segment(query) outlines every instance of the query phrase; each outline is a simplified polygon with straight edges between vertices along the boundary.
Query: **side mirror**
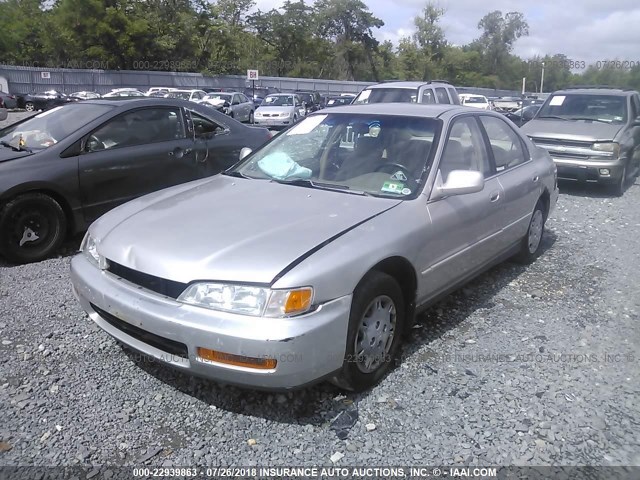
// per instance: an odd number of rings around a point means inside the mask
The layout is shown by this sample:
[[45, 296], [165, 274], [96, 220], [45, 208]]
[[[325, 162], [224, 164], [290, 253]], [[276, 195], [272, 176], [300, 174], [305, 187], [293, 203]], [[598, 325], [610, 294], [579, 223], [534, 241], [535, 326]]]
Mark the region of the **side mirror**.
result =
[[248, 147], [243, 147], [240, 152], [239, 156], [239, 160], [242, 160], [252, 153], [252, 149]]
[[463, 170], [455, 170], [450, 172], [445, 183], [444, 183], [439, 169], [436, 179], [432, 196], [432, 200], [450, 196], [463, 195], [482, 191], [484, 187], [484, 177], [482, 173], [477, 171]]

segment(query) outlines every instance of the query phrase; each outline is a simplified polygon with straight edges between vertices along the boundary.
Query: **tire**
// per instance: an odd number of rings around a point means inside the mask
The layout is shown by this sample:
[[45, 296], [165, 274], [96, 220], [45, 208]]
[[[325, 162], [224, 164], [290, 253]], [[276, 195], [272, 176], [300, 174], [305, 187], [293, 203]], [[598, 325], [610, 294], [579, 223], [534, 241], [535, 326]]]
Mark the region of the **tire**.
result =
[[540, 255], [542, 248], [542, 242], [544, 235], [544, 227], [546, 219], [544, 204], [541, 200], [538, 200], [533, 212], [526, 235], [522, 240], [520, 252], [514, 258], [518, 263], [525, 264], [530, 264]]
[[296, 122], [297, 124], [298, 119], [297, 115], [294, 115], [293, 120], [294, 125]]
[[254, 124], [254, 113], [255, 112], [251, 111], [249, 117], [248, 123], [250, 124]]
[[[375, 271], [368, 274], [355, 289], [350, 314], [344, 362], [340, 372], [331, 381], [340, 388], [358, 392], [366, 390], [377, 384], [392, 368], [400, 347], [405, 319], [405, 307], [402, 292], [397, 282], [389, 275]], [[377, 347], [372, 355], [363, 354], [362, 343], [367, 337], [371, 337], [368, 343], [374, 342]]]
[[28, 263], [43, 260], [57, 250], [63, 241], [66, 235], [67, 220], [63, 210], [59, 203], [49, 196], [41, 193], [28, 193], [16, 197], [8, 202], [0, 211], [0, 252], [9, 260], [16, 263]]
[[35, 104], [31, 102], [26, 102], [25, 105], [25, 110], [30, 112], [35, 111]]
[[623, 196], [627, 185], [627, 181], [628, 163], [624, 163], [622, 174], [620, 180], [611, 186], [611, 192], [613, 196], [619, 197]]

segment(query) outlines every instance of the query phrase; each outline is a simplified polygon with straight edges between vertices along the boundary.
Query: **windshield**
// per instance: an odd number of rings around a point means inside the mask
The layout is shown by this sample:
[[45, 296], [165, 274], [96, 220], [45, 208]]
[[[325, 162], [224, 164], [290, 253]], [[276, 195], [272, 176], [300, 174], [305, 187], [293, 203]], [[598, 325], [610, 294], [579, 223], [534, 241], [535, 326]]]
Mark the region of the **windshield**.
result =
[[418, 94], [418, 89], [402, 88], [377, 88], [373, 89], [365, 89], [357, 96], [352, 104], [381, 103], [399, 102], [404, 103], [417, 102]]
[[289, 182], [316, 188], [335, 189], [347, 193], [368, 194], [381, 197], [412, 198], [419, 193], [438, 141], [442, 121], [433, 118], [354, 114], [343, 113], [335, 114], [316, 114], [306, 118], [286, 132], [276, 137], [273, 141], [227, 172], [250, 178]]
[[83, 126], [110, 111], [114, 106], [80, 102], [70, 104], [52, 109], [37, 115], [21, 123], [0, 130], [0, 142], [5, 142], [16, 148], [39, 150], [47, 148], [61, 141]]
[[487, 103], [487, 100], [483, 97], [469, 97], [464, 100], [464, 103]]
[[289, 95], [289, 96], [285, 95], [279, 96], [270, 95], [265, 98], [261, 106], [294, 106], [294, 97]]
[[168, 95], [169, 98], [174, 98], [186, 100], [189, 100], [191, 96], [191, 92], [169, 92]]
[[550, 117], [560, 117], [569, 120], [590, 120], [616, 124], [625, 123], [627, 119], [626, 96], [583, 94], [565, 94], [561, 95], [553, 95], [549, 101], [542, 107], [537, 118]]

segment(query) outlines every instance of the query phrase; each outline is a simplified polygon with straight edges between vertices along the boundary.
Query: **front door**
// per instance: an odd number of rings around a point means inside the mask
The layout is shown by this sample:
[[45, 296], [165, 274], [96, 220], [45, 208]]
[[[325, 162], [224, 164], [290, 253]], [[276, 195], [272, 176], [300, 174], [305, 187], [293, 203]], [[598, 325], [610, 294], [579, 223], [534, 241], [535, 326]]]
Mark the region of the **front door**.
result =
[[450, 287], [484, 266], [496, 253], [492, 239], [501, 232], [502, 224], [500, 219], [504, 193], [491, 164], [487, 147], [475, 116], [465, 115], [455, 119], [450, 129], [438, 167], [442, 181], [446, 182], [450, 172], [456, 170], [470, 170], [482, 172], [485, 177], [485, 184], [483, 190], [479, 192], [445, 197], [429, 202], [427, 207], [433, 233], [425, 244], [421, 253], [421, 278], [420, 293], [421, 301], [427, 300]]
[[183, 113], [179, 107], [152, 107], [129, 111], [109, 120], [84, 139], [82, 152], [79, 157], [79, 180], [86, 222], [90, 222], [120, 204], [145, 194], [199, 178], [193, 138], [187, 138]]

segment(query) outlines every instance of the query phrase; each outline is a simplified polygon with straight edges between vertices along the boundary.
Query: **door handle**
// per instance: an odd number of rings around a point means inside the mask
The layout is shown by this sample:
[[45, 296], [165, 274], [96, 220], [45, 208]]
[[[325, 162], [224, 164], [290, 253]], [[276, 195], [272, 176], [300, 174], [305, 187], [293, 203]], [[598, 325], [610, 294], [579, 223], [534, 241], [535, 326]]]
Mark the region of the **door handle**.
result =
[[539, 180], [539, 175], [538, 177], [537, 175], [533, 177], [532, 180], [533, 183], [537, 183]]
[[490, 196], [490, 200], [491, 202], [495, 202], [499, 200], [500, 196], [500, 192], [498, 191], [494, 191], [496, 192], [492, 192]]

